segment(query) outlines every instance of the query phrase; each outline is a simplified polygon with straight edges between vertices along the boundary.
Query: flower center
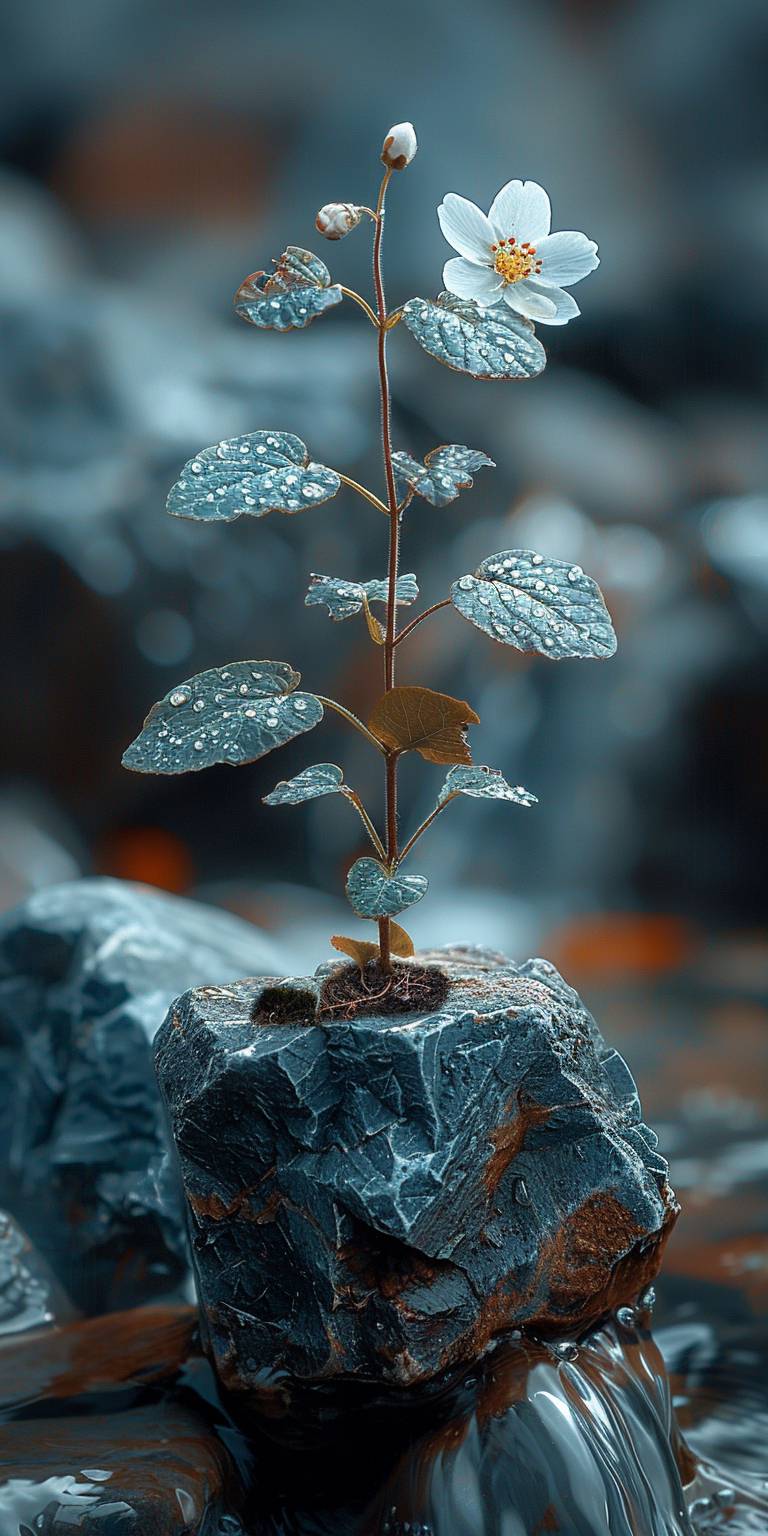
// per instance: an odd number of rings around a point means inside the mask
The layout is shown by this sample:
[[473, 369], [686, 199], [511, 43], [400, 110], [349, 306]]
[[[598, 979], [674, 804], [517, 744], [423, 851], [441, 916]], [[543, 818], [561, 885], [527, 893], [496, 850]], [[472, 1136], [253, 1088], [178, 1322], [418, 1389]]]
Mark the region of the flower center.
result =
[[526, 240], [518, 246], [515, 235], [494, 243], [491, 248], [494, 260], [494, 270], [502, 276], [505, 285], [533, 276], [538, 276], [542, 269], [542, 261], [536, 255], [536, 247]]

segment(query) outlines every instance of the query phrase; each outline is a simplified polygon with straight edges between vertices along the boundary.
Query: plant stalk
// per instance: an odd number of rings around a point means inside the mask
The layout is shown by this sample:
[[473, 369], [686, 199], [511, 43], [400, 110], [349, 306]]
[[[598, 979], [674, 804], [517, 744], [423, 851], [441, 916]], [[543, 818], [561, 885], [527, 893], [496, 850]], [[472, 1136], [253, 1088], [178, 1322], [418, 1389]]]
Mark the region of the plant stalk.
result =
[[[380, 394], [382, 445], [390, 525], [386, 624], [384, 649], [384, 685], [386, 693], [395, 686], [395, 656], [397, 613], [396, 593], [399, 559], [400, 518], [392, 459], [391, 424], [391, 401], [386, 358], [387, 324], [386, 302], [382, 271], [382, 249], [386, 193], [393, 169], [387, 166], [380, 186], [376, 208], [376, 223], [373, 247], [373, 276], [378, 324], [378, 363]], [[386, 760], [386, 779], [385, 784], [387, 861], [390, 869], [395, 867], [398, 855], [397, 838], [397, 753], [388, 753]], [[385, 970], [391, 970], [390, 919], [382, 916], [379, 920], [379, 939], [381, 962]]]
[[394, 643], [396, 647], [399, 644], [424, 620], [437, 611], [447, 606], [451, 606], [451, 599], [444, 599], [432, 605], [408, 623], [396, 637]]

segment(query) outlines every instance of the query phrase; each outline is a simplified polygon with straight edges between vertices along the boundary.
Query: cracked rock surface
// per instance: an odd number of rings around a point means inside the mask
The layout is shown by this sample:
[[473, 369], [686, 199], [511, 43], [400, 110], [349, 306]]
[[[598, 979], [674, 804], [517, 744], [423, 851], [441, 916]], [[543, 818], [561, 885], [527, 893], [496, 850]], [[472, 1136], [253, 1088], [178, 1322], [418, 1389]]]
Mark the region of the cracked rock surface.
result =
[[187, 1267], [184, 1219], [175, 1181], [169, 1175], [164, 1121], [152, 1065], [151, 1042], [174, 996], [189, 986], [274, 968], [270, 947], [257, 930], [225, 912], [131, 883], [96, 877], [42, 890], [2, 917], [0, 927], [0, 1194], [79, 1306], [88, 1312], [134, 1304], [169, 1287]]
[[180, 1160], [206, 1344], [224, 1387], [256, 1404], [281, 1381], [427, 1382], [458, 1361], [476, 1357], [506, 1328], [574, 1333], [645, 1287], [658, 1269], [663, 1242], [678, 1212], [654, 1133], [644, 1126], [634, 1081], [623, 1059], [606, 1044], [578, 996], [545, 960], [515, 965], [484, 951], [444, 950], [422, 958], [448, 972], [447, 1001], [432, 1013], [338, 1017], [312, 1008], [330, 968], [289, 986], [307, 998], [306, 1017], [283, 1024], [262, 1022], [261, 991], [282, 986], [276, 979], [189, 991], [174, 1004], [156, 1040], [156, 1066]]

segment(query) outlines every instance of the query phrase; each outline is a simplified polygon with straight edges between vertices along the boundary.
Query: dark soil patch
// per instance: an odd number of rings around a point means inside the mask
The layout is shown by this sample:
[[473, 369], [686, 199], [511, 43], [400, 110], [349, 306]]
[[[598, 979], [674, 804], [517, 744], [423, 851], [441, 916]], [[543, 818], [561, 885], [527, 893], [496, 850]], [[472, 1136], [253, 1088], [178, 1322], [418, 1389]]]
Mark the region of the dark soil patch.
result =
[[317, 999], [314, 991], [288, 986], [264, 987], [255, 1004], [252, 1017], [255, 1024], [271, 1027], [289, 1026], [308, 1026], [317, 1022]]
[[348, 1019], [375, 1014], [393, 1015], [431, 1012], [440, 1008], [446, 1001], [451, 985], [449, 977], [440, 968], [396, 963], [390, 972], [385, 971], [378, 959], [373, 959], [362, 970], [354, 964], [337, 968], [326, 980], [321, 990], [318, 1015], [322, 1019]]

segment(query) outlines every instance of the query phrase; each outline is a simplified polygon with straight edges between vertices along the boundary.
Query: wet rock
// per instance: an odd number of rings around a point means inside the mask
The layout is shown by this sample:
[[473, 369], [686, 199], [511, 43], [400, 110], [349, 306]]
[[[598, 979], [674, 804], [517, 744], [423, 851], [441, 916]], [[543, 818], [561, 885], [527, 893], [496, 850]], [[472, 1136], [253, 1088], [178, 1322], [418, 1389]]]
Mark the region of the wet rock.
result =
[[191, 1305], [147, 1306], [80, 1321], [52, 1329], [44, 1338], [19, 1336], [0, 1341], [0, 1408], [5, 1414], [31, 1401], [87, 1398], [90, 1393], [102, 1396], [120, 1391], [128, 1384], [147, 1386], [166, 1382], [175, 1377], [194, 1350], [197, 1336], [197, 1312]]
[[133, 1304], [167, 1288], [187, 1270], [184, 1225], [175, 1183], [168, 1173], [164, 1124], [151, 1061], [151, 1041], [173, 996], [186, 987], [275, 967], [273, 953], [258, 931], [227, 913], [143, 887], [110, 879], [90, 879], [40, 891], [0, 920], [0, 1199], [20, 1220], [79, 1306], [88, 1312]]
[[416, 1015], [335, 1013], [322, 1005], [328, 969], [292, 986], [307, 998], [306, 1018], [266, 1024], [259, 982], [193, 990], [174, 1004], [156, 1042], [156, 1065], [180, 1159], [206, 1343], [221, 1381], [244, 1404], [259, 1404], [280, 1381], [425, 1383], [458, 1361], [476, 1357], [510, 1325], [558, 1332], [578, 1330], [637, 1293], [652, 1277], [677, 1210], [654, 1134], [643, 1125], [635, 1085], [622, 1058], [606, 1045], [577, 995], [547, 962], [533, 960], [516, 967], [490, 954], [443, 951], [425, 958], [444, 967], [451, 985], [439, 1011]]
[[3, 1427], [3, 1464], [0, 1476], [0, 1530], [47, 1536], [71, 1536], [73, 1529], [96, 1536], [118, 1536], [118, 1532], [146, 1536], [221, 1536], [242, 1532], [243, 1527], [232, 1509], [242, 1497], [235, 1464], [203, 1413], [194, 1406], [168, 1400], [111, 1414], [18, 1420]]
[[0, 1338], [21, 1334], [73, 1319], [74, 1310], [45, 1262], [13, 1218], [4, 1212], [0, 1212]]

